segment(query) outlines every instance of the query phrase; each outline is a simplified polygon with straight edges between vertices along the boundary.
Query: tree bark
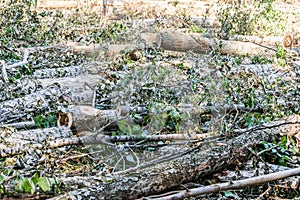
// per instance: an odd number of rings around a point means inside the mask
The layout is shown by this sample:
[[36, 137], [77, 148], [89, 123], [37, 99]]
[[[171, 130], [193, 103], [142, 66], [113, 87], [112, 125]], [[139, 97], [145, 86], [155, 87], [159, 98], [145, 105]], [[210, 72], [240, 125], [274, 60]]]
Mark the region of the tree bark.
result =
[[[112, 127], [116, 127], [119, 120], [125, 120], [127, 124], [139, 124], [144, 120], [138, 120], [131, 117], [127, 115], [132, 111], [136, 113], [146, 113], [148, 112], [146, 107], [140, 107], [140, 111], [135, 108], [128, 106], [120, 106], [113, 110], [100, 110], [90, 106], [77, 105], [69, 108], [64, 111], [59, 113], [58, 122], [58, 126], [66, 126], [71, 127], [73, 131], [77, 132], [84, 131], [92, 131], [96, 129], [98, 130], [103, 128], [107, 126]], [[178, 105], [178, 110], [182, 113], [188, 114], [190, 119], [197, 119], [200, 115], [205, 114], [211, 113], [211, 110], [221, 109], [215, 106], [197, 107], [189, 104], [185, 105]], [[249, 110], [242, 105], [224, 105], [221, 107], [227, 111], [236, 110], [242, 111]], [[256, 108], [252, 108], [251, 111], [257, 111], [264, 112], [263, 108], [258, 107]], [[168, 107], [165, 109], [168, 110]]]
[[261, 44], [262, 45], [275, 47], [276, 45], [276, 43], [282, 46], [284, 45], [284, 36], [254, 36], [248, 35], [250, 36], [240, 35], [234, 35], [228, 39], [231, 41], [235, 41], [248, 42], [252, 42], [257, 44]]
[[54, 127], [42, 129], [38, 129], [25, 131], [19, 131], [19, 132], [14, 129], [10, 128], [1, 129], [0, 132], [1, 137], [4, 138], [0, 146], [0, 158], [9, 157], [23, 153], [31, 149], [41, 149], [47, 147], [46, 142], [51, 143], [50, 141], [54, 141], [60, 138], [70, 138], [73, 134], [71, 130], [68, 127], [63, 126], [59, 127]]
[[52, 79], [38, 79], [44, 89], [54, 84], [58, 84], [61, 90], [64, 94], [63, 95], [65, 99], [65, 100], [69, 101], [69, 103], [76, 105], [90, 105], [90, 107], [93, 103], [93, 100], [95, 87], [102, 78], [103, 77], [99, 75], [85, 74], [81, 74], [81, 75], [74, 77], [64, 77]]
[[7, 82], [2, 83], [3, 85], [1, 86], [0, 95], [0, 102], [3, 101], [9, 100], [15, 98], [16, 98], [16, 96], [28, 95], [28, 94], [36, 92], [40, 89], [39, 82], [36, 80], [29, 78], [22, 78], [17, 81], [6, 83]]
[[223, 54], [241, 55], [245, 55], [247, 54], [252, 55], [273, 56], [275, 55], [275, 51], [258, 45], [251, 42], [230, 41], [226, 40], [219, 40], [215, 38], [211, 38], [194, 35], [190, 35], [192, 36], [187, 35], [172, 33], [159, 33], [156, 38], [156, 46], [166, 50], [177, 51], [183, 51], [181, 52], [192, 51], [198, 53], [204, 54], [208, 52], [210, 48], [213, 50], [219, 51]]
[[[104, 46], [100, 44], [95, 44], [87, 46], [88, 45], [83, 45], [79, 43], [75, 42], [69, 42], [65, 45], [68, 46], [72, 50], [76, 52], [83, 52], [90, 56], [97, 55], [102, 52], [104, 52], [105, 56], [113, 58], [115, 56], [119, 55], [121, 51], [123, 51], [127, 49], [135, 49], [137, 48], [137, 44], [112, 44], [110, 45], [106, 48], [104, 48]], [[157, 34], [153, 33], [142, 33], [141, 32], [140, 37], [146, 44], [151, 44], [155, 41]]]
[[120, 117], [116, 111], [117, 110], [101, 110], [94, 108], [90, 106], [75, 106], [69, 108], [64, 112], [59, 113], [58, 122], [58, 126], [64, 125], [70, 127], [73, 131], [75, 133], [82, 131], [91, 131], [98, 130], [106, 126], [112, 125], [116, 126], [117, 121], [121, 118]]
[[246, 179], [236, 181], [232, 181], [225, 183], [215, 184], [196, 188], [192, 188], [187, 190], [176, 191], [175, 194], [158, 196], [154, 197], [149, 197], [153, 200], [179, 200], [190, 197], [194, 197], [198, 195], [213, 193], [219, 192], [222, 191], [238, 189], [243, 188], [250, 186], [260, 185], [265, 183], [282, 179], [292, 176], [299, 175], [300, 173], [300, 169], [298, 166], [298, 168], [286, 170], [257, 177], [254, 177]]
[[42, 113], [44, 111], [49, 110], [49, 105], [55, 102], [59, 101], [59, 99], [62, 95], [62, 92], [58, 86], [54, 85], [53, 85], [37, 92], [18, 98], [6, 101], [0, 103], [0, 122], [3, 123], [9, 123], [18, 121], [19, 119], [26, 118], [26, 116], [30, 114], [32, 116], [33, 113], [36, 114]]
[[38, 69], [33, 72], [32, 77], [38, 79], [50, 78], [69, 77], [73, 77], [77, 76], [86, 72], [85, 68], [82, 66], [72, 66], [70, 67], [56, 68]]
[[[93, 177], [80, 179], [80, 177], [76, 177], [76, 181], [83, 182], [84, 188], [74, 190], [64, 195], [57, 196], [51, 199], [63, 199], [67, 198], [76, 199], [76, 198], [87, 199], [93, 198], [100, 199], [134, 199], [162, 192], [166, 190], [184, 183], [197, 180], [202, 179], [206, 176], [223, 169], [233, 166], [238, 167], [244, 165], [247, 161], [251, 153], [249, 149], [260, 141], [272, 141], [274, 134], [280, 134], [284, 130], [300, 130], [300, 115], [295, 115], [280, 121], [274, 122], [270, 125], [266, 124], [259, 129], [259, 128], [244, 132], [243, 134], [228, 141], [226, 145], [222, 146], [212, 146], [204, 150], [188, 154], [175, 160], [164, 163], [158, 163], [153, 167], [122, 176], [116, 174], [110, 181], [106, 182], [104, 177]], [[91, 186], [89, 185], [95, 183]]]

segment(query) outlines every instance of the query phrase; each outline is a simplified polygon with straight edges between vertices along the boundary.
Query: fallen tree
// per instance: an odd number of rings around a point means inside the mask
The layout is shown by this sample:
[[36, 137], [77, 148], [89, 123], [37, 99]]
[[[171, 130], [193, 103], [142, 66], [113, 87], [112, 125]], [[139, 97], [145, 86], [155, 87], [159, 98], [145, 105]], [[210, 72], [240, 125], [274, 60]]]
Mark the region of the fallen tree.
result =
[[[183, 52], [192, 51], [196, 53], [205, 54], [210, 50], [219, 50], [222, 54], [241, 55], [256, 55], [258, 54], [264, 56], [275, 56], [276, 51], [275, 48], [276, 43], [283, 44], [284, 40], [284, 37], [268, 37], [246, 36], [234, 36], [228, 40], [222, 40], [212, 37], [204, 36], [201, 34], [184, 35], [186, 34], [176, 33], [167, 32], [165, 33], [159, 33], [141, 34], [141, 38], [148, 44], [155, 44], [159, 48], [166, 50]], [[138, 46], [134, 44], [130, 44], [110, 45], [105, 48], [99, 44], [90, 45], [90, 46], [81, 45], [77, 43], [67, 43], [66, 45], [72, 50], [76, 52], [80, 51], [84, 52], [88, 55], [96, 55], [102, 52], [104, 52], [106, 56], [114, 56], [118, 55], [122, 51], [129, 49], [134, 49]]]
[[295, 176], [300, 174], [300, 168], [296, 168], [294, 169], [286, 170], [257, 177], [254, 177], [242, 180], [236, 181], [232, 181], [224, 183], [194, 188], [174, 192], [174, 194], [165, 194], [152, 196], [145, 198], [147, 199], [158, 200], [177, 200], [183, 199], [189, 197], [193, 197], [198, 195], [205, 194], [213, 193], [223, 191], [243, 188], [248, 186], [259, 185], [269, 182], [274, 181], [292, 176]]
[[195, 35], [186, 35], [174, 33], [166, 32], [168, 33], [161, 33], [157, 35], [156, 40], [156, 46], [166, 50], [179, 51], [192, 51], [196, 53], [206, 54], [209, 49], [220, 51], [222, 54], [243, 55], [256, 55], [258, 54], [264, 56], [275, 56], [275, 50], [268, 47], [264, 47], [254, 43], [250, 42], [233, 41], [225, 40], [220, 40], [216, 38], [212, 38]]
[[62, 96], [62, 92], [58, 86], [57, 85], [53, 85], [46, 88], [42, 90], [26, 95], [22, 97], [9, 100], [2, 102], [0, 102], [0, 116], [1, 114], [0, 121], [2, 123], [9, 123], [18, 121], [22, 119], [26, 118], [27, 115], [32, 114], [39, 114], [50, 109], [51, 105], [55, 102], [55, 103], [59, 101], [60, 97]]
[[85, 178], [78, 177], [67, 180], [71, 189], [78, 180], [84, 187], [53, 198], [52, 199], [78, 198], [85, 199], [93, 198], [102, 199], [134, 199], [159, 193], [167, 190], [171, 188], [190, 181], [200, 180], [213, 173], [231, 166], [240, 167], [246, 163], [251, 153], [251, 148], [260, 141], [271, 141], [275, 134], [287, 134], [299, 131], [300, 119], [300, 115], [294, 115], [279, 121], [245, 130], [240, 135], [229, 140], [226, 144], [219, 146], [214, 143], [210, 147], [203, 150], [200, 145], [190, 151], [185, 151], [180, 153], [176, 152], [177, 159], [163, 163], [156, 163], [150, 168], [142, 169], [138, 166], [132, 170], [127, 170], [123, 177], [121, 172], [116, 172], [107, 182], [105, 177], [99, 176], [93, 176]]
[[58, 84], [60, 88], [64, 93], [64, 97], [69, 103], [77, 105], [92, 105], [93, 103], [94, 94], [96, 86], [97, 85], [99, 81], [103, 79], [103, 77], [99, 75], [87, 74], [81, 74], [81, 75], [73, 77], [50, 78], [48, 79], [38, 79], [40, 84], [43, 88], [46, 88], [54, 84]]

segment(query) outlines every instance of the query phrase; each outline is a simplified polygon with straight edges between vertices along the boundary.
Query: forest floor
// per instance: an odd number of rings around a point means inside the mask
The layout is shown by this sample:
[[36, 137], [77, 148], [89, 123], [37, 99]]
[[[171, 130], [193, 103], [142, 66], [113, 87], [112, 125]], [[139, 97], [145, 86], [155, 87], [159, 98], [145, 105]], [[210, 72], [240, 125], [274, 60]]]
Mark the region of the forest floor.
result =
[[[103, 199], [132, 199], [150, 196], [157, 199], [192, 189], [214, 184], [226, 183], [299, 167], [300, 160], [299, 156], [300, 134], [299, 130], [300, 88], [299, 78], [300, 74], [299, 44], [300, 32], [300, 1], [256, 1], [250, 4], [227, 1], [194, 1], [188, 0], [170, 1], [156, 0], [126, 1], [108, 1], [106, 9], [100, 1], [36, 1], [3, 2], [0, 8], [1, 39], [0, 44], [1, 78], [0, 87], [0, 172], [0, 198], [57, 199], [82, 196], [78, 189], [87, 188], [92, 193], [84, 198], [102, 198], [100, 193], [94, 197], [94, 186], [100, 184], [114, 185], [117, 181], [124, 182], [123, 189], [116, 188], [107, 192], [103, 189]], [[299, 176], [270, 181], [256, 186], [257, 182], [238, 188], [188, 195], [184, 194], [181, 199], [288, 199], [299, 198]], [[168, 174], [179, 173], [176, 168], [181, 158], [194, 160], [187, 156], [195, 157], [195, 171], [182, 170], [182, 181], [151, 180], [151, 175], [175, 166]], [[161, 187], [144, 186], [137, 181], [134, 188], [126, 189], [125, 178], [136, 176], [144, 180], [155, 183]], [[213, 159], [225, 158], [229, 155], [227, 163], [212, 163]], [[250, 138], [244, 142], [246, 147], [239, 143], [241, 137], [247, 138], [248, 133]], [[251, 133], [257, 134], [257, 139], [251, 140]], [[199, 161], [206, 154], [207, 162]], [[199, 171], [205, 171], [203, 178]]]

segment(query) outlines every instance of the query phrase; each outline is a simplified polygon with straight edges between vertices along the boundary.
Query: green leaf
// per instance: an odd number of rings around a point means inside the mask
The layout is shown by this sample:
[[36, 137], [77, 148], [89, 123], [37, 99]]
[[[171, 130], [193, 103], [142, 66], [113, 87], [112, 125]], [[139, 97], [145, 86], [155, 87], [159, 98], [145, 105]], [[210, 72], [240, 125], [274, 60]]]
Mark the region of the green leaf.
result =
[[230, 191], [225, 191], [224, 194], [225, 197], [233, 197], [235, 195]]
[[136, 119], [142, 119], [142, 116], [139, 114], [135, 114], [132, 116]]
[[51, 126], [56, 124], [57, 120], [57, 117], [54, 115], [50, 115], [52, 116], [48, 116], [47, 120], [48, 120]]
[[118, 123], [117, 123], [119, 128], [121, 132], [125, 132], [127, 128], [127, 124], [125, 120], [121, 120], [123, 121], [118, 121]]
[[50, 191], [51, 189], [51, 183], [47, 177], [40, 177], [38, 180], [37, 184], [44, 192], [46, 191]]
[[141, 134], [142, 133], [141, 128], [139, 125], [134, 125], [132, 128], [133, 133], [136, 134]]
[[38, 173], [35, 173], [31, 178], [30, 180], [35, 184], [33, 185], [36, 185], [38, 181], [39, 177]]
[[6, 177], [2, 172], [0, 175], [0, 184]]
[[31, 180], [27, 179], [23, 180], [23, 181], [21, 185], [23, 190], [27, 191], [25, 192], [30, 192], [31, 194], [35, 194], [34, 193], [36, 189], [35, 185], [34, 184]]

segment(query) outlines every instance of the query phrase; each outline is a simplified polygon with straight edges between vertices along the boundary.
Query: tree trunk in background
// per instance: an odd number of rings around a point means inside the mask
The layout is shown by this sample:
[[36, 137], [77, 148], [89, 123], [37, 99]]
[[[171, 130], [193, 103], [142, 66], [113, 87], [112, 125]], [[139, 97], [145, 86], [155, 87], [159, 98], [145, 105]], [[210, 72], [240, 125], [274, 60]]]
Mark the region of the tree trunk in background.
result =
[[195, 35], [186, 35], [174, 33], [159, 33], [156, 38], [156, 44], [157, 46], [166, 50], [186, 52], [187, 51], [192, 51], [198, 53], [205, 54], [211, 49], [215, 51], [219, 51], [223, 54], [241, 55], [245, 55], [247, 54], [252, 55], [273, 56], [275, 55], [275, 51], [250, 42], [231, 41], [225, 40], [220, 40], [215, 38], [211, 38]]

